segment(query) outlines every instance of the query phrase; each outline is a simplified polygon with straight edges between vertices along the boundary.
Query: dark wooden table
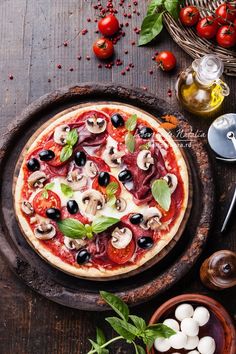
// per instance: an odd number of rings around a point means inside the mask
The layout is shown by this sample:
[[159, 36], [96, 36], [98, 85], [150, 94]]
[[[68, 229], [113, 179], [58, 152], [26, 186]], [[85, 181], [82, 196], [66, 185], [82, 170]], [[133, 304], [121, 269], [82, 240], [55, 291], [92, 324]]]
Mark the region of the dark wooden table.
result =
[[[94, 20], [96, 11], [92, 8], [96, 0], [1, 0], [0, 8], [0, 136], [4, 134], [7, 126], [27, 105], [39, 97], [62, 86], [91, 81], [120, 83], [136, 87], [145, 88], [172, 104], [176, 104], [175, 96], [168, 97], [168, 89], [174, 90], [177, 72], [166, 74], [157, 69], [152, 57], [157, 50], [168, 49], [174, 51], [178, 60], [178, 71], [191, 64], [191, 58], [177, 46], [165, 31], [151, 46], [139, 48], [131, 43], [138, 41], [138, 36], [134, 31], [135, 26], [139, 27], [148, 1], [139, 0], [136, 7], [131, 0], [125, 0], [125, 10], [118, 6], [119, 12], [118, 16], [121, 22], [130, 24], [124, 30], [126, 35], [116, 45], [116, 57], [124, 61], [124, 66], [116, 66], [112, 69], [98, 68], [98, 63], [91, 51], [92, 42], [99, 36], [95, 33], [96, 27]], [[94, 338], [96, 326], [101, 326], [110, 338], [113, 334], [102, 319], [108, 314], [77, 311], [57, 305], [39, 296], [23, 284], [10, 270], [5, 260], [0, 258], [0, 354], [85, 354], [89, 348], [88, 338]], [[227, 234], [222, 237], [219, 232], [220, 226], [235, 185], [235, 165], [229, 166], [216, 161], [211, 153], [215, 177], [216, 195], [216, 216], [208, 245], [201, 259], [188, 276], [167, 293], [149, 303], [134, 308], [133, 312], [148, 320], [153, 312], [162, 302], [175, 295], [187, 292], [196, 292], [210, 295], [221, 302], [233, 317], [236, 313], [236, 288], [220, 292], [208, 291], [199, 281], [199, 267], [202, 260], [216, 250], [223, 249], [236, 250], [236, 223], [234, 222]], [[227, 77], [227, 81], [232, 90], [231, 96], [225, 100], [222, 112], [236, 112], [235, 90], [235, 79]], [[200, 129], [206, 132], [211, 120], [189, 117], [195, 130]], [[126, 345], [118, 343], [112, 349], [111, 353], [132, 353], [133, 349]], [[130, 62], [135, 66], [123, 76], [121, 72]], [[131, 20], [122, 16], [124, 12], [133, 14]], [[80, 31], [88, 28], [88, 33], [83, 36]], [[140, 12], [140, 16], [131, 11], [135, 10]], [[58, 63], [63, 67], [58, 70]], [[86, 56], [92, 57], [87, 61]], [[151, 76], [150, 70], [155, 71]], [[106, 5], [106, 0], [101, 2]], [[86, 21], [91, 17], [91, 22]], [[128, 54], [123, 53], [128, 49]], [[117, 5], [120, 1], [114, 1]], [[82, 59], [78, 60], [79, 55]]]

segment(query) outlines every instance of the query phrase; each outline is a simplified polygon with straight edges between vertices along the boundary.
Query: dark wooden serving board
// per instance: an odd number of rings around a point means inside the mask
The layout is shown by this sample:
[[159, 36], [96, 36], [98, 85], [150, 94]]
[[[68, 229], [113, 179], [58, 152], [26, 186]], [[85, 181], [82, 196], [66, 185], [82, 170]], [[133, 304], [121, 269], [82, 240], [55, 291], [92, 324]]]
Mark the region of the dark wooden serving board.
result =
[[[42, 97], [27, 108], [9, 129], [0, 147], [0, 164], [1, 200], [0, 205], [1, 227], [0, 249], [15, 273], [28, 285], [36, 291], [54, 301], [70, 307], [87, 310], [102, 310], [107, 308], [99, 297], [99, 289], [113, 291], [131, 305], [137, 304], [148, 300], [166, 290], [183, 277], [194, 264], [200, 255], [206, 242], [212, 218], [214, 197], [212, 176], [208, 156], [201, 141], [191, 134], [191, 127], [181, 114], [173, 111], [165, 101], [142, 91], [120, 86], [95, 84], [84, 84], [68, 88], [65, 88]], [[192, 177], [193, 193], [193, 206], [189, 220], [181, 237], [175, 247], [170, 249], [163, 259], [157, 264], [141, 273], [128, 278], [102, 283], [72, 277], [52, 267], [39, 257], [28, 244], [20, 232], [13, 210], [13, 201], [11, 193], [14, 170], [21, 151], [34, 132], [43, 124], [60, 112], [82, 103], [93, 102], [102, 100], [126, 103], [136, 106], [158, 117], [168, 114], [173, 114], [179, 118], [179, 127], [183, 132], [181, 139], [190, 141], [190, 147], [184, 149], [185, 151]]]

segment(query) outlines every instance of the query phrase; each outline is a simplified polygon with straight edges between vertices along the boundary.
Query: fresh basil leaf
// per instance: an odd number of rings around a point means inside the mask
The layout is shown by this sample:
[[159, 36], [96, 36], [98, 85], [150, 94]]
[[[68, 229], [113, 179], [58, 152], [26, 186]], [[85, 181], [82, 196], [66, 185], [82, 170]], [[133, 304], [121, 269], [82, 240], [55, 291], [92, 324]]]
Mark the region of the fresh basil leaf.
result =
[[60, 185], [62, 193], [67, 197], [70, 198], [73, 196], [73, 191], [71, 187], [63, 183], [60, 184]]
[[162, 324], [155, 324], [157, 325], [148, 326], [148, 327], [145, 331], [142, 336], [142, 338], [144, 342], [147, 346], [149, 350], [150, 350], [153, 345], [154, 342], [157, 337], [169, 338], [171, 335], [175, 334], [175, 331], [174, 331], [168, 327]]
[[125, 125], [126, 129], [131, 132], [132, 131], [136, 128], [137, 122], [137, 116], [138, 115], [134, 114], [126, 121]]
[[141, 150], [149, 150], [151, 146], [151, 143], [149, 142], [146, 143], [139, 146], [140, 151]]
[[44, 188], [47, 190], [50, 190], [54, 187], [55, 183], [53, 182], [46, 184]]
[[163, 16], [163, 12], [156, 14], [155, 13], [144, 18], [141, 28], [141, 31], [139, 41], [139, 46], [144, 45], [150, 42], [161, 32], [163, 28], [163, 24], [162, 20]]
[[80, 239], [86, 236], [86, 229], [84, 225], [79, 221], [74, 219], [68, 218], [58, 222], [57, 224], [61, 232], [66, 236], [70, 238], [76, 239]]
[[108, 200], [107, 203], [107, 205], [112, 206], [116, 203], [116, 196], [115, 195], [111, 195]]
[[166, 9], [171, 15], [175, 20], [178, 20], [180, 9], [180, 2], [178, 0], [172, 1], [174, 0], [165, 0], [164, 5]]
[[104, 231], [113, 225], [119, 222], [120, 220], [116, 218], [103, 216], [100, 216], [93, 221], [91, 227], [92, 225], [92, 231], [95, 233], [100, 233]]
[[106, 339], [104, 333], [101, 329], [97, 327], [96, 330], [96, 339], [97, 343], [101, 346], [106, 343]]
[[[125, 339], [130, 342], [131, 342], [135, 339], [136, 335], [131, 327], [131, 326], [135, 328], [134, 326], [128, 324], [127, 322], [116, 317], [107, 317], [106, 320], [116, 332], [120, 335]], [[130, 330], [132, 329], [132, 331]]]
[[167, 182], [166, 181], [162, 179], [159, 179], [154, 181], [151, 188], [152, 194], [154, 198], [161, 207], [166, 211], [168, 211], [170, 207], [171, 201], [171, 194], [170, 189]]
[[73, 151], [73, 149], [71, 145], [65, 145], [62, 149], [60, 155], [60, 161], [63, 162], [67, 161], [72, 155]]
[[165, 0], [152, 0], [148, 6], [147, 11], [146, 17], [147, 16], [148, 16], [154, 13], [156, 13], [157, 9], [157, 7], [162, 5], [164, 1]]
[[109, 196], [114, 195], [117, 191], [119, 187], [118, 183], [116, 182], [110, 182], [106, 188], [106, 194]]
[[100, 294], [101, 296], [107, 303], [123, 320], [128, 321], [129, 313], [129, 309], [127, 305], [118, 297], [111, 293], [103, 291], [101, 291]]
[[146, 352], [143, 348], [142, 346], [141, 348], [141, 346], [134, 343], [135, 345], [135, 354], [146, 354]]
[[135, 150], [135, 138], [132, 133], [128, 132], [125, 137], [125, 144], [129, 152], [133, 153]]
[[84, 225], [86, 233], [86, 237], [90, 239], [93, 238], [93, 233], [92, 226], [88, 224], [86, 224]]
[[48, 199], [49, 195], [48, 196], [48, 192], [45, 188], [42, 193], [42, 197], [45, 199]]
[[99, 344], [90, 339], [89, 340], [92, 346], [91, 352], [93, 350], [97, 351], [94, 353], [101, 354], [109, 354], [109, 350], [105, 348], [101, 348]]
[[72, 129], [72, 130], [68, 132], [66, 139], [67, 144], [71, 146], [74, 146], [76, 143], [78, 139], [78, 136], [77, 129]]
[[130, 315], [129, 317], [137, 328], [141, 331], [145, 331], [146, 327], [147, 327], [146, 323], [142, 318], [135, 315]]

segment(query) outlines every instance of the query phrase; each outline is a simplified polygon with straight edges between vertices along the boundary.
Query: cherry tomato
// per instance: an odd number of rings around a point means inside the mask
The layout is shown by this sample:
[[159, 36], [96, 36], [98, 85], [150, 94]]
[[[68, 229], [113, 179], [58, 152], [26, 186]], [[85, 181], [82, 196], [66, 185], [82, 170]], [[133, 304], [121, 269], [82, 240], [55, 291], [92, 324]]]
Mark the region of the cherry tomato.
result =
[[135, 243], [132, 239], [128, 246], [122, 249], [118, 249], [112, 246], [111, 241], [109, 241], [107, 250], [107, 254], [110, 260], [111, 260], [115, 263], [120, 264], [124, 264], [128, 261], [129, 261], [132, 256], [133, 256], [135, 249]]
[[113, 36], [119, 29], [119, 22], [117, 18], [114, 15], [110, 14], [101, 19], [98, 23], [98, 28], [101, 33], [105, 36]]
[[213, 16], [209, 16], [202, 18], [198, 23], [197, 28], [197, 32], [200, 37], [208, 39], [212, 39], [216, 34], [218, 30], [218, 26]]
[[226, 48], [230, 48], [234, 46], [236, 43], [236, 31], [234, 27], [229, 25], [230, 26], [223, 26], [218, 30], [216, 40], [217, 38], [217, 43], [222, 47]]
[[200, 16], [199, 10], [194, 6], [188, 6], [183, 8], [182, 8], [180, 12], [180, 19], [183, 25], [190, 27], [196, 25], [199, 20]]
[[95, 55], [100, 59], [106, 59], [110, 58], [113, 54], [114, 52], [114, 48], [113, 43], [109, 40], [105, 38], [100, 38], [102, 39], [98, 39], [93, 45], [93, 50]]
[[61, 207], [61, 202], [59, 196], [52, 191], [48, 190], [43, 190], [38, 193], [35, 196], [33, 200], [33, 207], [36, 213], [44, 217], [46, 216], [46, 210], [49, 208], [55, 208], [60, 209]]
[[159, 63], [163, 71], [169, 71], [175, 68], [176, 64], [176, 58], [172, 52], [168, 51], [163, 51], [159, 53], [156, 58], [156, 62]]
[[217, 18], [216, 19], [217, 23], [220, 25], [224, 25], [231, 24], [228, 22], [233, 22], [236, 16], [235, 11], [236, 11], [234, 7], [230, 4], [228, 3], [224, 3], [217, 8], [215, 13]]
[[60, 161], [60, 155], [63, 148], [63, 146], [56, 143], [52, 140], [51, 140], [47, 142], [44, 147], [45, 150], [51, 150], [55, 153], [55, 157], [51, 160], [46, 162], [48, 164], [55, 167], [63, 165], [65, 163]]
[[[106, 187], [103, 187], [98, 184], [98, 179], [97, 177], [93, 180], [92, 187], [92, 188], [99, 191], [106, 196]], [[114, 182], [118, 184], [118, 188], [116, 193], [115, 194], [116, 198], [117, 197], [120, 195], [121, 191], [120, 183], [119, 182], [114, 176], [110, 175], [110, 182], [108, 183]]]

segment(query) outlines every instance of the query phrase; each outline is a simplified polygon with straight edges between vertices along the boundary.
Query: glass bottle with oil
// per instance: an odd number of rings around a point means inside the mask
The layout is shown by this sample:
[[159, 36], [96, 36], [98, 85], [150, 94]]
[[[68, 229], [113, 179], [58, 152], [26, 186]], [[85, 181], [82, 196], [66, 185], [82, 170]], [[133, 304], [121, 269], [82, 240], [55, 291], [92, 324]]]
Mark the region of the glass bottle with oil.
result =
[[220, 107], [225, 97], [229, 95], [230, 91], [228, 86], [222, 79], [224, 68], [223, 62], [216, 55], [210, 54], [198, 59], [194, 60], [191, 66], [184, 71], [180, 73], [176, 85], [176, 94], [179, 101], [185, 109], [195, 114], [206, 116], [209, 114], [215, 113]]

